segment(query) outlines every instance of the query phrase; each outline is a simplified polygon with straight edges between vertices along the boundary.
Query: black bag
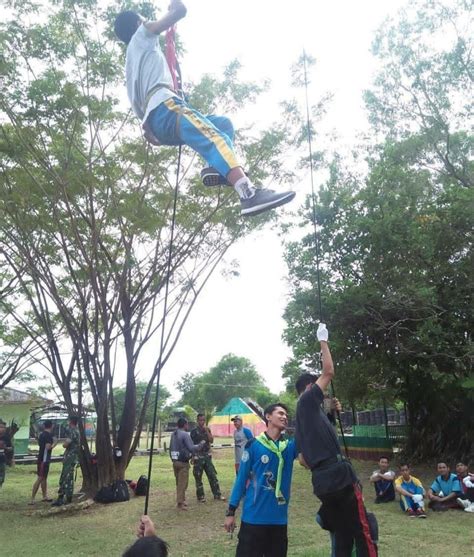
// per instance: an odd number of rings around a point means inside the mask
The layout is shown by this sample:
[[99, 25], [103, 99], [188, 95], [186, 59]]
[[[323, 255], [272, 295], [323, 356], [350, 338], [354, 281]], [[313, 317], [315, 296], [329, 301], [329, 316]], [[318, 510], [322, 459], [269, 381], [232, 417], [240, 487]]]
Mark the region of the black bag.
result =
[[145, 475], [141, 475], [138, 480], [135, 489], [135, 495], [140, 496], [145, 496], [146, 494], [147, 489], [148, 485], [148, 479]]
[[130, 497], [128, 488], [127, 483], [123, 480], [117, 480], [110, 485], [102, 487], [97, 493], [95, 497], [94, 496], [94, 501], [105, 504], [128, 501]]

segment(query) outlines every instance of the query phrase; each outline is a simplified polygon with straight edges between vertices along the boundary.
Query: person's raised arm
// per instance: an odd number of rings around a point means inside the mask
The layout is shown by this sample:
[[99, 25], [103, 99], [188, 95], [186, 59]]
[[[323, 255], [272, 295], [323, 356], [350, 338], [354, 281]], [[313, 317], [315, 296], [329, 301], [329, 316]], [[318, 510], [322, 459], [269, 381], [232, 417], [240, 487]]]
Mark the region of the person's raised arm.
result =
[[181, 0], [171, 0], [170, 6], [168, 11], [164, 17], [159, 20], [155, 21], [150, 21], [144, 22], [144, 25], [148, 31], [154, 34], [158, 35], [165, 31], [177, 23], [181, 19], [185, 17], [187, 12], [187, 9]]
[[318, 327], [317, 334], [318, 341], [320, 342], [322, 357], [322, 372], [316, 382], [316, 383], [324, 393], [334, 377], [334, 366], [328, 343], [328, 331], [325, 324], [320, 323]]

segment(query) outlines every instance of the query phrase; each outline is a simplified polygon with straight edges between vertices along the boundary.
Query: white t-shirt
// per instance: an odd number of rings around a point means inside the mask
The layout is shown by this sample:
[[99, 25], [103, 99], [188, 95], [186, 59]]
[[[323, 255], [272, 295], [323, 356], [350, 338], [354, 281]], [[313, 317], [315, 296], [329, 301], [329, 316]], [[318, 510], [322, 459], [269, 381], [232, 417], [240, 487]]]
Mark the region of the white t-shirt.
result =
[[394, 480], [396, 475], [394, 471], [392, 470], [387, 470], [386, 472], [382, 473], [380, 469], [378, 470], [376, 470], [372, 473], [371, 478], [373, 478], [378, 474], [383, 475], [387, 474], [388, 477], [384, 479], [387, 481], [392, 481]]
[[[175, 95], [172, 90], [174, 86], [171, 74], [165, 57], [161, 50], [159, 42], [159, 36], [152, 33], [142, 24], [137, 30], [128, 44], [126, 55], [126, 79], [128, 95], [133, 111], [144, 124], [150, 112], [160, 104]], [[148, 93], [159, 84], [163, 84], [171, 89], [161, 88], [154, 93], [146, 104]]]

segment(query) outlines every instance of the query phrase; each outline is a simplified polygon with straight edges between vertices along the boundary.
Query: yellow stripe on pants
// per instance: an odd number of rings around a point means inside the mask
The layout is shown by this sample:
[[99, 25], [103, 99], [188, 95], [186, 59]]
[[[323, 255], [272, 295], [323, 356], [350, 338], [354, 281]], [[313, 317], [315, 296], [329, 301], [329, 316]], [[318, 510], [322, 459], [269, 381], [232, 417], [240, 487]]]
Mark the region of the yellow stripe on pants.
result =
[[233, 151], [228, 145], [223, 137], [217, 132], [204, 122], [190, 109], [185, 106], [177, 105], [174, 100], [171, 98], [165, 101], [165, 106], [170, 110], [176, 113], [180, 117], [184, 118], [196, 129], [212, 143], [216, 149], [216, 150], [228, 165], [230, 169], [240, 166]]

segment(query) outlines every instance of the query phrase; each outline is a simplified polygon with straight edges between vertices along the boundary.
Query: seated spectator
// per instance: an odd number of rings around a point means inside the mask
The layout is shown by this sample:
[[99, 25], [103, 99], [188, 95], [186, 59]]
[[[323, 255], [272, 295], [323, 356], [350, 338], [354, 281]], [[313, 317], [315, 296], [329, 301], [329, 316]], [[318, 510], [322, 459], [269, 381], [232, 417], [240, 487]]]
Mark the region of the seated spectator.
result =
[[450, 470], [447, 464], [443, 462], [439, 462], [437, 466], [438, 475], [428, 491], [428, 497], [430, 501], [428, 506], [434, 511], [444, 511], [452, 508], [459, 509], [459, 506], [456, 500], [461, 494], [461, 488], [460, 483], [456, 475], [450, 472]]
[[464, 462], [459, 462], [456, 466], [457, 479], [459, 480], [462, 493], [457, 499], [459, 506], [467, 512], [474, 512], [474, 473], [468, 473], [468, 467]]
[[130, 547], [125, 552], [122, 557], [168, 557], [168, 545], [160, 538], [156, 536], [155, 526], [151, 520], [147, 515], [143, 515], [139, 523], [137, 530], [137, 535], [139, 539]]
[[401, 475], [395, 480], [395, 489], [400, 495], [400, 506], [407, 516], [412, 517], [426, 518], [424, 507], [424, 497], [425, 491], [420, 480], [417, 478], [411, 475], [410, 466], [406, 463], [400, 464], [400, 471]]
[[389, 469], [389, 461], [387, 457], [381, 457], [379, 460], [379, 469], [373, 472], [370, 478], [370, 482], [374, 484], [376, 494], [375, 503], [384, 503], [394, 501], [395, 497], [395, 487], [394, 489], [395, 472]]

